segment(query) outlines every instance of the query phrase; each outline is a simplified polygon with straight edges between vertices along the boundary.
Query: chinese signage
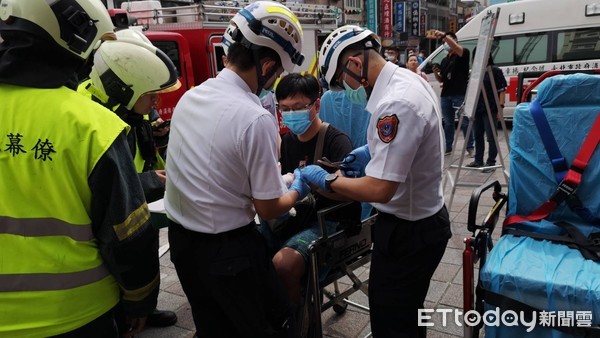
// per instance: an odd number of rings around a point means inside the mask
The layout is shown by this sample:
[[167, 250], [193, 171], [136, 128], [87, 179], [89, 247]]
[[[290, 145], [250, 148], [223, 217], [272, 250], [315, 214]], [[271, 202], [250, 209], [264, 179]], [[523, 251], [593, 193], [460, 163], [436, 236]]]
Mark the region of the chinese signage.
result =
[[418, 1], [416, 1], [411, 3], [411, 25], [410, 34], [414, 36], [419, 36], [420, 34], [420, 6]]
[[367, 20], [367, 28], [372, 31], [377, 33], [377, 20], [378, 16], [377, 7], [377, 0], [366, 0], [366, 8], [367, 14], [366, 12]]
[[382, 38], [392, 38], [392, 0], [381, 0], [382, 6], [382, 15], [381, 34], [380, 34]]
[[396, 6], [396, 32], [400, 33], [405, 31], [405, 26], [404, 28], [405, 22], [405, 4], [404, 2], [400, 2], [395, 4]]

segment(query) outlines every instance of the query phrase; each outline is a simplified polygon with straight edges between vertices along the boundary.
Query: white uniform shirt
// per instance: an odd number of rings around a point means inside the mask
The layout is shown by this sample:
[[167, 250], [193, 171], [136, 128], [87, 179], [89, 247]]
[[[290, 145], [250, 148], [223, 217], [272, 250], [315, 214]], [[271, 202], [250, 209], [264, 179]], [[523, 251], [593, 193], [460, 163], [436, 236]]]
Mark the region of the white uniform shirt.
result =
[[168, 175], [166, 187], [165, 207], [168, 217], [188, 229], [204, 233], [219, 233], [235, 229], [248, 224], [256, 216], [251, 198], [265, 200], [279, 198], [287, 191], [277, 165], [277, 151], [276, 146], [277, 124], [273, 116], [263, 108], [257, 96], [252, 93], [248, 85], [233, 71], [225, 68], [219, 75], [188, 91], [178, 103], [173, 114], [166, 166]]
[[431, 216], [440, 210], [444, 204], [442, 186], [443, 160], [443, 134], [439, 101], [429, 84], [416, 74], [388, 62], [378, 77], [365, 110], [372, 114], [367, 134], [367, 141], [372, 158], [365, 169], [367, 176], [400, 183], [397, 191], [387, 204], [373, 203], [374, 207], [383, 212], [392, 214], [402, 219], [413, 221]]

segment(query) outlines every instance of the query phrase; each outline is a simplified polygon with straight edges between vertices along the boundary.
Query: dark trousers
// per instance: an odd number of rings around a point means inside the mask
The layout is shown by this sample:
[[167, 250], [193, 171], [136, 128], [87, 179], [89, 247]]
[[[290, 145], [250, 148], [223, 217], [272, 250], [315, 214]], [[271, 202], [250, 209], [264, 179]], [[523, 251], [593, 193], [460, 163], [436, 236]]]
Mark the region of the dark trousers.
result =
[[212, 235], [190, 231], [172, 221], [169, 230], [169, 238], [171, 253], [171, 259], [174, 264], [183, 289], [190, 303], [198, 337], [289, 337], [295, 328], [282, 329], [286, 321], [293, 325], [292, 310], [287, 292], [281, 283], [275, 271], [264, 240], [258, 232], [253, 222], [241, 228], [221, 234]]
[[90, 338], [116, 338], [120, 337], [114, 317], [114, 312], [112, 309], [85, 325], [81, 327], [66, 333], [55, 336], [52, 337], [56, 338], [79, 338], [83, 337]]
[[433, 216], [417, 221], [409, 221], [400, 219], [392, 215], [380, 212], [373, 227], [374, 244], [371, 262], [369, 285], [369, 299], [371, 326], [373, 337], [377, 338], [400, 337], [404, 338], [425, 337], [427, 328], [418, 326], [418, 309], [423, 308], [431, 277], [440, 262], [451, 234], [448, 212], [445, 206]]
[[[481, 111], [478, 107], [475, 117], [473, 126], [475, 138], [475, 162], [483, 163], [483, 159], [485, 150], [484, 134], [489, 146], [487, 159], [485, 163], [488, 165], [495, 165], [495, 160], [498, 152], [494, 138], [492, 128], [496, 129], [496, 123], [491, 126], [487, 112], [484, 107]], [[497, 113], [492, 113], [492, 118], [496, 121], [497, 117]]]

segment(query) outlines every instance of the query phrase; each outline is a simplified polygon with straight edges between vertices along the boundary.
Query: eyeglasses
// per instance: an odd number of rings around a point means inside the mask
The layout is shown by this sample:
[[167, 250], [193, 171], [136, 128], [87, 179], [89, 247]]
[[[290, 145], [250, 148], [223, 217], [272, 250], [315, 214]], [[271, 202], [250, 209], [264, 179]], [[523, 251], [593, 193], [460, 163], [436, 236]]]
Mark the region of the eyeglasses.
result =
[[304, 109], [310, 110], [315, 103], [316, 102], [316, 98], [315, 100], [309, 103], [304, 106], [297, 108], [291, 108], [286, 106], [282, 106], [278, 104], [276, 105], [278, 109], [281, 113], [286, 113], [294, 111], [306, 110]]

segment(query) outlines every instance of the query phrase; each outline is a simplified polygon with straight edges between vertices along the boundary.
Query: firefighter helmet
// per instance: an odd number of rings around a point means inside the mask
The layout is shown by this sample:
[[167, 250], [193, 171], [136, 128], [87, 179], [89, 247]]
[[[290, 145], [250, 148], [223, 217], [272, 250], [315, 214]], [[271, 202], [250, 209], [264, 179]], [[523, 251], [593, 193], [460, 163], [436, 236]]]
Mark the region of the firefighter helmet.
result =
[[115, 34], [117, 40], [126, 41], [147, 43], [146, 44], [152, 45], [152, 42], [140, 31], [135, 29], [130, 28], [126, 29], [118, 30]]
[[335, 30], [326, 38], [319, 52], [319, 67], [322, 77], [332, 90], [343, 90], [343, 86], [337, 83], [335, 75], [338, 74], [338, 61], [344, 49], [349, 46], [360, 42], [364, 42], [363, 49], [372, 48], [379, 52], [381, 48], [381, 43], [377, 35], [370, 30], [353, 25], [346, 25]]
[[253, 45], [271, 48], [277, 52], [280, 57], [283, 67], [286, 71], [291, 72], [295, 65], [301, 66], [304, 60], [304, 56], [301, 52], [303, 40], [303, 34], [301, 26], [296, 16], [285, 6], [279, 3], [271, 1], [256, 1], [238, 12], [230, 21], [235, 25], [236, 29], [230, 34], [233, 40], [241, 43], [251, 49]]
[[58, 0], [54, 1], [40, 0], [2, 0], [0, 7], [0, 31], [23, 31], [57, 44], [60, 47], [84, 60], [89, 57], [97, 42], [105, 34], [112, 33], [114, 28], [107, 10], [100, 0]]
[[138, 41], [134, 42], [114, 40], [103, 42], [94, 55], [94, 63], [90, 76], [93, 86], [105, 93], [112, 104], [120, 104], [131, 110], [137, 101], [143, 94], [169, 92], [177, 89], [182, 85], [178, 80], [178, 74], [174, 65], [164, 52], [154, 46]]

